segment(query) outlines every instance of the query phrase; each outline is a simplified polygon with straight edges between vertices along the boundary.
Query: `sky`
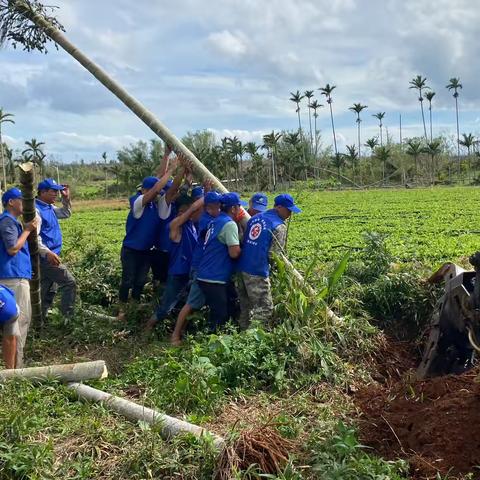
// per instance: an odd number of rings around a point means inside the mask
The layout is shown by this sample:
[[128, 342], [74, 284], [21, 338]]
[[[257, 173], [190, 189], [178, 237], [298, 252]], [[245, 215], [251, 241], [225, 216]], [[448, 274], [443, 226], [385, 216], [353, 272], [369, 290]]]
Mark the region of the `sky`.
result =
[[[260, 141], [263, 135], [274, 130], [294, 130], [299, 127], [294, 104], [289, 99], [291, 91], [315, 90], [319, 102], [327, 106], [318, 89], [328, 83], [336, 85], [332, 104], [341, 149], [356, 141], [355, 115], [347, 109], [356, 101], [369, 106], [362, 114], [362, 135], [364, 139], [378, 134], [377, 120], [371, 115], [386, 111], [384, 123], [393, 139], [399, 139], [399, 118], [402, 114], [403, 137], [422, 135], [423, 127], [417, 94], [409, 88], [409, 80], [421, 74], [436, 93], [433, 103], [433, 134], [455, 135], [455, 101], [445, 86], [451, 77], [459, 77], [463, 86], [459, 99], [461, 133], [480, 133], [480, 92], [477, 87], [480, 76], [480, 8], [473, 8], [479, 0], [245, 0], [135, 0], [56, 0], [58, 20], [65, 26], [68, 39], [106, 71], [180, 137], [189, 131], [209, 129], [219, 138], [236, 135], [243, 141]], [[113, 159], [117, 150], [133, 142], [155, 138], [153, 133], [68, 54], [51, 46], [48, 54], [28, 53], [5, 46], [0, 51], [0, 107], [15, 115], [15, 125], [5, 124], [3, 130], [5, 141], [15, 149], [21, 150], [24, 142], [32, 138], [43, 141], [49, 159], [62, 162], [99, 160], [104, 150]], [[319, 110], [318, 125], [324, 147], [332, 144], [329, 110], [323, 107]], [[308, 130], [308, 112], [304, 102], [301, 109], [303, 126]]]

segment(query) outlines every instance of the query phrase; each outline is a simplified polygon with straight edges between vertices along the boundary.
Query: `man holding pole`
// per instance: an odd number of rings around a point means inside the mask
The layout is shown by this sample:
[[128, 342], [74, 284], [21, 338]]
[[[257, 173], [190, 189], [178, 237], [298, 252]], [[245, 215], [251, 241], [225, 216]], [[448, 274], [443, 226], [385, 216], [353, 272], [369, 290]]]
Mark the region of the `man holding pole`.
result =
[[[27, 223], [23, 229], [18, 219], [23, 213], [22, 192], [15, 187], [3, 193], [2, 202], [5, 211], [0, 216], [0, 283], [14, 292], [19, 309], [18, 316], [18, 331], [11, 325], [13, 330], [7, 331], [7, 336], [19, 334], [16, 343], [16, 357], [15, 366], [19, 368], [23, 367], [24, 359], [24, 348], [31, 319], [31, 312], [30, 289], [29, 281], [32, 277], [32, 272], [27, 238], [37, 227], [37, 220]], [[14, 341], [9, 341], [11, 346]], [[11, 356], [8, 361], [11, 363]]]
[[[60, 256], [63, 241], [59, 220], [71, 217], [71, 208], [70, 191], [68, 185], [61, 185], [51, 178], [47, 178], [38, 184], [38, 195], [35, 202], [37, 212], [38, 226], [41, 281], [42, 316], [45, 321], [47, 313], [53, 302], [58, 287], [61, 292], [61, 300], [60, 311], [66, 317], [73, 315], [76, 295], [76, 282], [74, 277], [61, 261]], [[61, 195], [62, 207], [55, 206], [59, 191]]]

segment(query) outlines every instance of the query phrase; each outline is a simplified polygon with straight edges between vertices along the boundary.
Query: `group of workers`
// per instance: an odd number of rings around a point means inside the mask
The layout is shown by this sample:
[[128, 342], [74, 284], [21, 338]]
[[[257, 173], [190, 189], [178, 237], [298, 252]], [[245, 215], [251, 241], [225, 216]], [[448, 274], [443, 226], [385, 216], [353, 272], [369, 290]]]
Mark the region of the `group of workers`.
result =
[[[168, 149], [156, 175], [145, 178], [136, 194], [130, 198], [130, 207], [122, 249], [122, 278], [119, 297], [122, 303], [127, 303], [130, 291], [133, 300], [139, 300], [151, 268], [154, 280], [163, 285], [163, 293], [158, 307], [145, 326], [148, 331], [171, 315], [176, 307], [185, 302], [178, 315], [171, 342], [176, 345], [180, 344], [190, 313], [205, 306], [209, 308], [208, 328], [211, 333], [226, 324], [229, 319], [236, 320], [242, 329], [248, 328], [252, 316], [266, 324], [274, 311], [269, 277], [271, 252], [282, 252], [287, 234], [286, 220], [293, 214], [301, 212], [291, 195], [283, 194], [275, 196], [273, 208], [268, 209], [268, 197], [262, 193], [254, 194], [247, 205], [235, 192], [221, 194], [212, 189], [212, 184], [208, 181], [202, 186], [191, 187], [191, 167], [182, 156], [176, 176], [171, 180], [172, 173], [177, 166], [175, 162], [170, 163]], [[125, 309], [120, 306], [119, 317], [124, 319]], [[248, 206], [249, 219], [247, 223], [244, 208]]]
[[[211, 182], [192, 187], [191, 165], [181, 155], [171, 161], [172, 152], [167, 149], [155, 176], [146, 177], [130, 200], [130, 209], [126, 223], [126, 232], [121, 251], [122, 274], [119, 292], [119, 320], [126, 319], [125, 306], [130, 298], [139, 302], [151, 269], [155, 286], [163, 287], [160, 303], [144, 328], [151, 330], [182, 304], [171, 339], [172, 344], [180, 344], [190, 313], [205, 306], [209, 308], [208, 329], [212, 333], [233, 318], [243, 330], [248, 328], [252, 314], [258, 320], [268, 323], [274, 310], [269, 277], [271, 253], [283, 251], [287, 234], [286, 220], [293, 214], [301, 211], [288, 193], [275, 196], [273, 208], [268, 209], [268, 197], [262, 193], [253, 194], [248, 205], [248, 223], [243, 207], [247, 205], [236, 192], [220, 194], [213, 189]], [[20, 189], [12, 188], [2, 195], [3, 212], [0, 216], [0, 323], [3, 327], [2, 354], [6, 368], [21, 368], [25, 362], [23, 352], [31, 319], [30, 281], [32, 276], [28, 238], [34, 231], [38, 236], [40, 263], [42, 314], [44, 321], [58, 289], [61, 293], [60, 312], [65, 317], [73, 316], [76, 294], [76, 281], [61, 259], [62, 235], [59, 220], [71, 217], [70, 188], [47, 178], [38, 184], [38, 193], [35, 200], [36, 218], [23, 225], [19, 220], [23, 213], [23, 198]], [[54, 205], [61, 193], [62, 207]]]

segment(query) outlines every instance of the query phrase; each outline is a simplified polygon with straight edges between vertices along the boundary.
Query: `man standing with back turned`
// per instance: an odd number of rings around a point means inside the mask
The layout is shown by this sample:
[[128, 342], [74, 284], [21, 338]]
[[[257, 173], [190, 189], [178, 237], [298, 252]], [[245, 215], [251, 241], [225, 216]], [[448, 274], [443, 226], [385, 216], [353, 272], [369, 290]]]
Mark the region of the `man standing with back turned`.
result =
[[287, 233], [285, 222], [293, 213], [300, 213], [301, 211], [295, 204], [291, 194], [281, 194], [274, 199], [274, 208], [253, 216], [248, 222], [243, 239], [242, 254], [238, 263], [238, 269], [240, 273], [239, 284], [239, 295], [241, 312], [239, 320], [240, 327], [244, 329], [248, 328], [250, 321], [250, 315], [254, 310], [256, 319], [261, 320], [266, 323], [270, 320], [273, 312], [273, 305], [269, 275], [270, 271], [269, 261], [271, 252], [281, 252], [285, 244]]
[[[62, 262], [59, 256], [61, 252], [63, 239], [58, 219], [65, 219], [71, 217], [71, 206], [70, 193], [68, 185], [59, 185], [54, 179], [48, 178], [38, 184], [38, 195], [35, 202], [39, 224], [38, 228], [40, 261], [42, 314], [44, 320], [52, 304], [58, 287], [61, 292], [61, 299], [60, 312], [66, 317], [73, 315], [76, 295], [76, 282], [73, 276]], [[62, 207], [55, 206], [59, 191], [61, 195]]]

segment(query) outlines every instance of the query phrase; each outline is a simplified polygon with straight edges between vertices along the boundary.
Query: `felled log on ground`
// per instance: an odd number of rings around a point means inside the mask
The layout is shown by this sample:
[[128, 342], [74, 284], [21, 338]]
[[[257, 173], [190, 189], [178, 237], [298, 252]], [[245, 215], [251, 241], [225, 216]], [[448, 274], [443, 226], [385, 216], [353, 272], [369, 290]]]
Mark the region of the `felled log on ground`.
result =
[[53, 378], [67, 383], [96, 379], [102, 379], [108, 377], [108, 371], [104, 360], [96, 361], [68, 364], [26, 368], [18, 369], [14, 369], [0, 370], [0, 382], [4, 381], [11, 378], [19, 377], [37, 380], [44, 380], [49, 378]]
[[225, 442], [223, 438], [209, 432], [203, 428], [173, 417], [167, 415], [125, 399], [85, 385], [77, 383], [71, 383], [67, 386], [72, 389], [80, 399], [91, 401], [102, 404], [113, 411], [122, 415], [132, 421], [142, 421], [151, 425], [156, 424], [160, 424], [160, 433], [163, 438], [168, 440], [180, 434], [190, 433], [197, 437], [201, 437], [210, 434], [213, 438], [214, 445], [219, 449], [223, 448]]

